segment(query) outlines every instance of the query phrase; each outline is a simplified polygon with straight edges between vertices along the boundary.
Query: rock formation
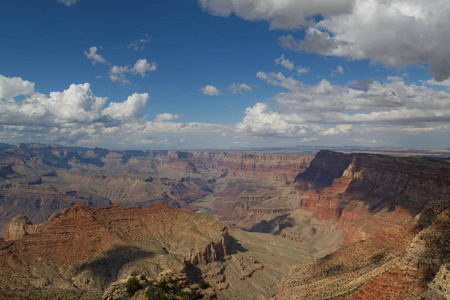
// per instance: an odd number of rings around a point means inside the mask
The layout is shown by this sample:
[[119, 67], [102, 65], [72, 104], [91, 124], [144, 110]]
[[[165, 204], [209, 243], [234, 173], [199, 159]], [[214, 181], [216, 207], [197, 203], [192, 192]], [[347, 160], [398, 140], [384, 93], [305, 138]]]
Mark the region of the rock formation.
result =
[[216, 221], [211, 216], [203, 216], [184, 210], [177, 210], [162, 203], [147, 209], [140, 209], [115, 205], [102, 208], [95, 208], [80, 204], [53, 214], [48, 221], [40, 225], [39, 229], [29, 234], [23, 234], [22, 226], [27, 225], [23, 217], [15, 218], [8, 229], [9, 238], [0, 244], [0, 295], [13, 291], [18, 295], [29, 293], [34, 289], [46, 288], [60, 290], [62, 296], [75, 293], [96, 296], [110, 283], [134, 271], [154, 277], [163, 269], [186, 269], [189, 276], [196, 276], [189, 273], [191, 267], [195, 272], [196, 266], [224, 259], [230, 249], [230, 239], [226, 226]]
[[[325, 159], [324, 163], [311, 161], [312, 171], [304, 171], [315, 176], [296, 176], [296, 186], [306, 189], [303, 195], [298, 210], [310, 211], [315, 218], [337, 223], [343, 231], [342, 248], [318, 260], [296, 266], [281, 284], [279, 298], [284, 299], [300, 298], [305, 299], [404, 299], [428, 297], [432, 299], [445, 299], [447, 287], [443, 282], [443, 274], [450, 258], [449, 244], [450, 236], [450, 210], [450, 165], [442, 161], [423, 158], [403, 158], [364, 154], [336, 155], [332, 151], [317, 154], [316, 159]], [[330, 185], [328, 174], [321, 177], [322, 166], [333, 160], [334, 155], [336, 161], [348, 161], [347, 166], [340, 177], [334, 178]]]

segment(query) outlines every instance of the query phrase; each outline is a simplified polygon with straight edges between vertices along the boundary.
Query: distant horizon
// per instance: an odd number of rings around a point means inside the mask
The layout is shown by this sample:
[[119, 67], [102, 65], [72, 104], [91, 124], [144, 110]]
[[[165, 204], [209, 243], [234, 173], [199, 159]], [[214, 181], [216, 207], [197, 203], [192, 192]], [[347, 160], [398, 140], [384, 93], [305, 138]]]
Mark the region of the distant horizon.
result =
[[322, 150], [326, 150], [338, 152], [359, 153], [388, 154], [386, 155], [403, 155], [424, 156], [440, 158], [445, 158], [450, 157], [450, 147], [378, 147], [356, 146], [318, 146], [300, 145], [292, 147], [276, 147], [254, 148], [198, 148], [118, 148], [96, 147], [88, 147], [76, 145], [47, 144], [45, 143], [20, 143], [16, 144], [4, 143], [0, 143], [0, 152], [3, 148], [18, 147], [21, 145], [28, 145], [26, 146], [38, 145], [44, 147], [51, 146], [69, 148], [78, 148], [88, 150], [100, 149], [119, 152], [124, 151], [188, 151], [223, 152], [267, 152], [272, 153], [285, 152], [286, 154], [305, 153], [309, 153], [314, 154]]

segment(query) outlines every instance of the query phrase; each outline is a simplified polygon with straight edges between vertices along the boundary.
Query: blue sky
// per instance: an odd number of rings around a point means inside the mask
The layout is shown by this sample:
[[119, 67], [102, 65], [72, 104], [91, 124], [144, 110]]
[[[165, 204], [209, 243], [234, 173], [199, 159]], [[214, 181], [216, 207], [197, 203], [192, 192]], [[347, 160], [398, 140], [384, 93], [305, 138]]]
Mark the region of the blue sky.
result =
[[348, 146], [450, 146], [450, 56], [449, 21], [445, 13], [450, 7], [448, 1], [423, 1], [339, 0], [331, 2], [323, 0], [172, 0], [168, 1], [120, 0], [5, 0], [0, 2], [0, 143], [34, 142], [115, 148], [175, 148], [288, 147], [300, 145]]

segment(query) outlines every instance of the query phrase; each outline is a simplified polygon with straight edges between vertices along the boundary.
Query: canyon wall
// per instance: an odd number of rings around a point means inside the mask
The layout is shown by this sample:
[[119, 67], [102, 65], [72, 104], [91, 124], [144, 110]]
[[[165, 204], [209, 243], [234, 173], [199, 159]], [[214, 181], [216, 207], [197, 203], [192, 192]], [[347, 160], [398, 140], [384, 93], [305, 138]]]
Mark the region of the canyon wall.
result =
[[[448, 211], [450, 204], [450, 164], [446, 161], [419, 157], [393, 157], [369, 154], [343, 154], [326, 151], [320, 151], [311, 163], [310, 169], [296, 177], [295, 185], [303, 194], [297, 210], [310, 212], [315, 219], [333, 221], [343, 232], [340, 249], [316, 261], [298, 265], [284, 278], [280, 288], [279, 299], [305, 298], [382, 299], [390, 297], [395, 299], [420, 298], [426, 296], [439, 299], [449, 287], [442, 282], [443, 273], [450, 258], [447, 241], [450, 239]], [[334, 160], [338, 168], [329, 173], [327, 165]]]
[[297, 174], [304, 171], [313, 157], [309, 156], [240, 153], [236, 152], [178, 151], [113, 151], [97, 148], [93, 149], [71, 148], [54, 145], [33, 145], [23, 144], [0, 151], [0, 236], [4, 235], [7, 223], [17, 214], [25, 214], [34, 223], [44, 222], [54, 211], [71, 206], [78, 202], [94, 206], [103, 206], [115, 203], [144, 208], [162, 201], [174, 207], [196, 209], [191, 203], [214, 192], [216, 180], [223, 178], [245, 178], [274, 180], [284, 183], [292, 182]]
[[303, 155], [284, 155], [257, 153], [223, 152], [209, 152], [193, 151], [191, 152], [169, 151], [168, 156], [173, 160], [181, 160], [188, 161], [198, 169], [210, 169], [215, 170], [232, 177], [254, 178], [263, 179], [272, 179], [287, 182], [293, 182], [294, 178], [300, 173], [304, 172], [313, 158], [313, 156]]

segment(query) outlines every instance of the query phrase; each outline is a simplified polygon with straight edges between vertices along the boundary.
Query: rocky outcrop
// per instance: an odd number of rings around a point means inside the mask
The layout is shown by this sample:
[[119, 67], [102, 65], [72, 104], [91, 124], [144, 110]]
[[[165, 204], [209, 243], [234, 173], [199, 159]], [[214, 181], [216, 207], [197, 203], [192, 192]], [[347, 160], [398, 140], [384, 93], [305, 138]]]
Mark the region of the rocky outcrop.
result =
[[29, 227], [33, 225], [31, 221], [24, 215], [18, 215], [12, 219], [7, 228], [6, 234], [5, 237], [5, 241], [10, 241], [17, 240], [28, 234], [29, 230]]
[[[9, 239], [0, 245], [0, 286], [23, 291], [32, 288], [58, 289], [65, 293], [83, 292], [93, 296], [101, 292], [109, 283], [136, 270], [148, 276], [156, 276], [161, 270], [169, 267], [181, 270], [185, 268], [186, 261], [195, 266], [222, 260], [229, 253], [230, 241], [226, 226], [216, 221], [210, 216], [204, 216], [185, 210], [175, 209], [161, 203], [146, 209], [140, 209], [115, 205], [99, 208], [78, 204], [71, 208], [67, 208], [52, 215], [47, 222], [41, 224], [40, 230], [31, 233], [19, 226], [28, 225], [24, 218], [17, 218], [10, 227], [12, 229], [20, 227], [13, 239]], [[0, 287], [0, 295], [5, 291]]]

